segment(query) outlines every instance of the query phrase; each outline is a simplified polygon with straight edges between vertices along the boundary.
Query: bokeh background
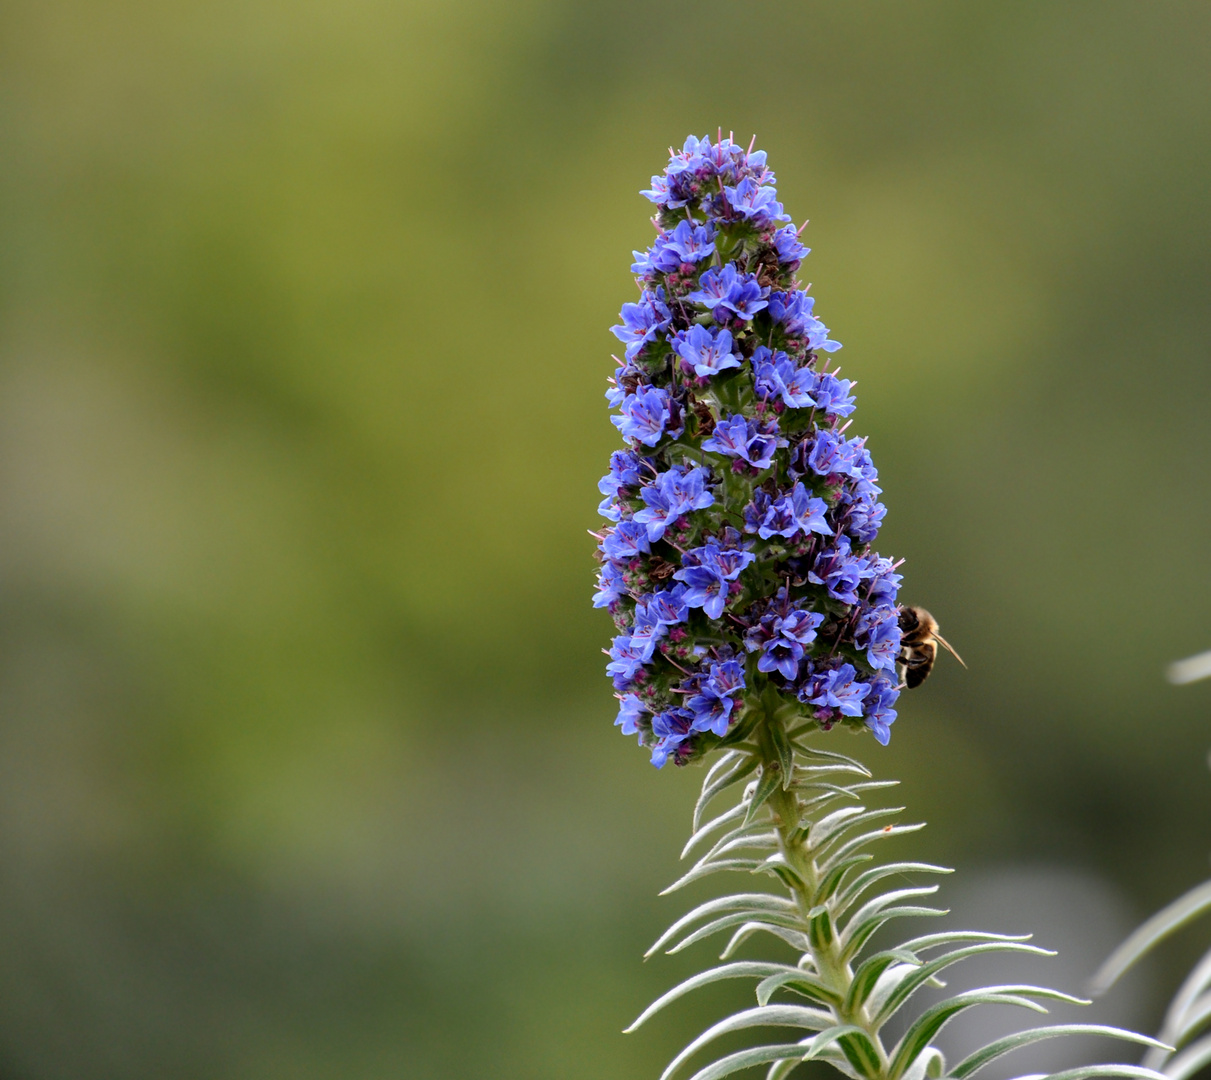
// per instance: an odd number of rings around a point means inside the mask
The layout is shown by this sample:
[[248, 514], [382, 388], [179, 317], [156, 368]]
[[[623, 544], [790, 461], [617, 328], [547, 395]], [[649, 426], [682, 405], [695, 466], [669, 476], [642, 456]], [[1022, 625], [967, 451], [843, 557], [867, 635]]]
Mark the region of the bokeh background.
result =
[[[683, 901], [654, 896], [673, 877], [699, 772], [656, 771], [616, 729], [601, 654], [609, 619], [589, 607], [597, 480], [617, 439], [602, 399], [617, 307], [632, 296], [628, 252], [650, 241], [649, 205], [637, 195], [674, 141], [721, 126], [768, 149], [788, 212], [811, 221], [805, 274], [842, 351], [891, 508], [880, 549], [907, 558], [904, 599], [930, 607], [971, 670], [942, 659], [926, 688], [907, 696], [888, 750], [844, 736], [931, 826], [902, 853], [959, 864], [943, 893], [961, 920], [1005, 930], [1036, 929], [1062, 956], [1039, 976], [1074, 989], [1136, 920], [1206, 875], [1211, 836], [1211, 683], [1173, 689], [1161, 677], [1165, 663], [1211, 645], [1211, 306], [1211, 8], [1196, 2], [782, 2], [513, 0], [10, 1], [0, 18], [0, 1080], [120, 1078], [635, 1078], [655, 1076], [675, 1048], [747, 991], [720, 991], [631, 1037], [617, 1034], [641, 1007], [706, 956], [638, 959]], [[1192, 929], [1117, 998], [1086, 1011], [1152, 1025], [1182, 966], [1211, 936]]]

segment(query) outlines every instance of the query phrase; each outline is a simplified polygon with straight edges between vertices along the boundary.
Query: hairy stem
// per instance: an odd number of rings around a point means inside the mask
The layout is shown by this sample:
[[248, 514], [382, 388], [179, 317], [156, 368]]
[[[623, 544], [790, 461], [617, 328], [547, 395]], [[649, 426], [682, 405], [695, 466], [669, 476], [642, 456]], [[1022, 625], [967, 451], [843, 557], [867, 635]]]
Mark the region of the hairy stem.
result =
[[[810, 842], [805, 811], [796, 792], [780, 785], [769, 797], [769, 805], [782, 856], [792, 873], [788, 885], [798, 906], [809, 945], [808, 955], [819, 978], [842, 1004], [833, 1008], [838, 1024], [852, 1024], [866, 1032], [878, 1055], [877, 1070], [849, 1056], [852, 1064], [871, 1080], [887, 1080], [890, 1059], [864, 1004], [852, 1009], [846, 1007], [854, 975], [850, 963], [844, 958], [841, 940], [828, 904], [818, 905], [816, 901], [821, 877]], [[761, 752], [763, 774], [781, 770], [781, 762], [763, 729], [757, 739]]]

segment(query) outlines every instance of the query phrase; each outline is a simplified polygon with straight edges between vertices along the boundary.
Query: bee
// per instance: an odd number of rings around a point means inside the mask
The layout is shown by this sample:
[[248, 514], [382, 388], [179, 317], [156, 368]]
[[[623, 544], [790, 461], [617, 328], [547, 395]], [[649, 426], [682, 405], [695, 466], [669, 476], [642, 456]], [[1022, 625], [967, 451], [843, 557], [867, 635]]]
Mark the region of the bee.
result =
[[910, 689], [921, 685], [932, 671], [937, 655], [937, 644], [942, 645], [966, 669], [965, 663], [953, 648], [939, 633], [938, 623], [928, 611], [919, 606], [905, 606], [900, 609], [898, 622], [901, 630], [901, 650], [897, 660], [903, 665], [905, 685]]

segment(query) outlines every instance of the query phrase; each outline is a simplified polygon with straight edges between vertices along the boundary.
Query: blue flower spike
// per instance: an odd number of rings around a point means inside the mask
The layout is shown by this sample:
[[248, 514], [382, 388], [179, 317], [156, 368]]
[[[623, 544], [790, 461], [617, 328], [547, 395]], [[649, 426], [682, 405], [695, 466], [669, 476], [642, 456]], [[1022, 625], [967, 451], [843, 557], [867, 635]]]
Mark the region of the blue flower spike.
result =
[[625, 347], [606, 396], [627, 449], [615, 452], [602, 483], [600, 571], [594, 603], [609, 610], [618, 628], [607, 669], [620, 701], [618, 725], [650, 751], [654, 765], [683, 764], [747, 737], [757, 717], [775, 715], [828, 730], [836, 724], [867, 731], [886, 744], [898, 694], [895, 665], [900, 649], [896, 566], [871, 550], [884, 514], [877, 474], [864, 441], [843, 431], [854, 408], [853, 386], [827, 358], [838, 348], [795, 275], [809, 252], [779, 201], [765, 154], [723, 138], [689, 138], [643, 195], [656, 205], [656, 239], [646, 251], [633, 253], [640, 298], [623, 306], [613, 332]]

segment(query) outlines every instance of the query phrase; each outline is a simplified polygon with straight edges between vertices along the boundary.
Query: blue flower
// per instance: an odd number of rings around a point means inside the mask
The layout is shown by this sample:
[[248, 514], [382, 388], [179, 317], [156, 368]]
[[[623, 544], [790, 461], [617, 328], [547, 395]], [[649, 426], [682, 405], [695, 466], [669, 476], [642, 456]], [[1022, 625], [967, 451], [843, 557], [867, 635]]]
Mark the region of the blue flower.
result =
[[715, 253], [714, 235], [716, 230], [710, 223], [692, 226], [688, 221], [681, 221], [672, 233], [665, 236], [665, 248], [679, 257], [679, 262], [693, 264], [708, 258]]
[[784, 221], [789, 220], [783, 212], [782, 204], [776, 200], [776, 189], [771, 186], [762, 186], [747, 178], [734, 187], [725, 187], [724, 192], [729, 206], [737, 216], [752, 223], [756, 228], [763, 228], [776, 221]]
[[648, 711], [637, 696], [633, 694], [626, 694], [619, 697], [620, 707], [614, 726], [620, 726], [624, 735], [631, 735], [636, 733], [639, 729], [638, 725], [640, 718]]
[[784, 264], [790, 264], [791, 269], [797, 268], [800, 262], [806, 257], [810, 250], [800, 242], [798, 232], [793, 225], [788, 225], [774, 233], [773, 242], [778, 261]]
[[883, 669], [894, 672], [896, 661], [900, 651], [901, 635], [896, 607], [888, 604], [865, 609], [857, 622], [854, 633], [854, 645], [865, 652], [870, 666], [876, 670]]
[[776, 324], [780, 324], [789, 338], [805, 340], [808, 348], [814, 351], [833, 352], [841, 347], [840, 343], [829, 340], [827, 327], [812, 314], [815, 300], [801, 289], [788, 292], [771, 291], [768, 300], [770, 315]]
[[647, 506], [634, 514], [634, 521], [646, 525], [649, 542], [659, 541], [667, 528], [680, 517], [693, 511], [706, 508], [714, 503], [714, 496], [704, 487], [710, 471], [704, 468], [697, 468], [686, 471], [683, 467], [676, 466], [657, 476], [656, 480], [642, 489], [640, 496]]
[[607, 609], [616, 627], [607, 665], [619, 702], [617, 725], [651, 751], [654, 764], [690, 762], [736, 726], [751, 699], [773, 716], [804, 715], [825, 731], [842, 718], [886, 743], [898, 693], [894, 675], [900, 645], [897, 565], [871, 549], [885, 514], [875, 466], [864, 439], [844, 436], [856, 385], [825, 366], [821, 356], [839, 349], [795, 275], [808, 251], [780, 205], [763, 151], [747, 151], [730, 138], [689, 136], [645, 194], [655, 205], [656, 234], [647, 250], [633, 254], [641, 292], [636, 302], [624, 305], [614, 333], [625, 345], [606, 394], [627, 449], [617, 451], [599, 485], [607, 526], [600, 531], [595, 606]]
[[657, 335], [669, 325], [671, 315], [664, 302], [663, 289], [655, 291], [645, 290], [638, 303], [627, 303], [623, 305], [620, 314], [622, 323], [611, 328], [616, 337], [626, 344], [625, 356], [631, 361], [647, 343], [656, 339]]
[[826, 519], [827, 505], [824, 500], [811, 495], [801, 482], [797, 482], [790, 493], [771, 502], [767, 495], [759, 519], [756, 510], [756, 496], [765, 492], [756, 492], [751, 517], [746, 507], [746, 525], [750, 520], [756, 524], [754, 530], [763, 539], [769, 539], [774, 536], [792, 538], [802, 533], [816, 532], [825, 535], [832, 535], [833, 529]]
[[806, 701], [813, 705], [839, 710], [842, 715], [856, 717], [863, 716], [863, 701], [870, 692], [871, 685], [857, 680], [857, 671], [851, 664], [845, 663], [838, 668], [818, 673], [812, 676], [804, 692]]
[[613, 561], [625, 563], [639, 555], [651, 551], [646, 528], [642, 524], [632, 521], [624, 521], [605, 532], [601, 545], [601, 549], [607, 558]]
[[615, 562], [606, 562], [599, 571], [598, 590], [593, 597], [593, 607], [598, 608], [607, 608], [622, 598], [627, 591], [623, 582], [621, 568]]
[[777, 671], [785, 678], [792, 681], [796, 678], [799, 664], [805, 653], [805, 647], [815, 641], [817, 629], [825, 617], [819, 613], [793, 608], [782, 614], [772, 612], [766, 615], [746, 634], [745, 644], [749, 651], [761, 650], [762, 654], [758, 660], [758, 670], [765, 672]]
[[760, 346], [754, 351], [751, 361], [756, 376], [755, 388], [762, 397], [780, 397], [783, 404], [788, 408], [801, 408], [814, 407], [818, 404], [813, 396], [818, 380], [817, 376], [811, 369], [798, 367], [783, 351], [773, 352], [765, 346]]
[[647, 609], [653, 618], [663, 626], [671, 626], [684, 622], [688, 614], [689, 607], [684, 598], [686, 586], [679, 583], [670, 590], [662, 590], [654, 594], [648, 602]]
[[686, 299], [690, 302], [703, 305], [711, 309], [713, 317], [717, 323], [725, 323], [733, 315], [742, 320], [749, 320], [768, 306], [765, 298], [770, 290], [760, 286], [755, 275], [739, 273], [733, 263], [728, 263], [719, 269], [708, 269], [699, 280], [699, 289], [686, 295]]
[[611, 661], [607, 666], [607, 674], [611, 676], [616, 689], [624, 690], [631, 686], [636, 676], [651, 657], [654, 645], [651, 641], [634, 642], [630, 635], [619, 635], [614, 638], [609, 654]]
[[832, 597], [848, 604], [859, 603], [857, 591], [862, 581], [871, 574], [869, 562], [865, 559], [852, 556], [848, 539], [842, 536], [834, 547], [821, 551], [807, 577], [812, 583], [825, 586]]
[[849, 392], [852, 385], [851, 381], [846, 379], [837, 379], [834, 375], [820, 374], [815, 393], [819, 407], [828, 415], [847, 416], [853, 412], [855, 405], [855, 399]]
[[721, 617], [728, 597], [729, 585], [756, 557], [750, 552], [738, 549], [723, 549], [713, 543], [685, 552], [682, 559], [683, 567], [672, 576], [685, 583], [687, 588], [683, 598], [689, 607], [702, 607], [709, 618], [716, 619]]
[[673, 340], [674, 349], [683, 360], [692, 367], [698, 377], [705, 378], [719, 374], [722, 370], [741, 367], [741, 359], [732, 353], [733, 340], [730, 332], [723, 328], [714, 333], [699, 324], [694, 324], [688, 331], [678, 334]]
[[622, 403], [622, 416], [611, 417], [611, 421], [617, 426], [622, 434], [648, 446], [655, 446], [666, 434], [675, 438], [683, 429], [678, 406], [666, 390], [658, 387], [642, 387], [632, 394], [626, 396]]
[[676, 755], [682, 745], [693, 733], [693, 714], [684, 709], [676, 708], [657, 714], [652, 718], [652, 733], [657, 740], [651, 747], [651, 762], [658, 768], [662, 768], [670, 755]]
[[890, 559], [876, 557], [869, 568], [870, 582], [867, 593], [867, 602], [873, 606], [887, 606], [896, 604], [899, 586], [902, 580], [902, 575], [894, 573], [895, 566]]
[[723, 663], [712, 664], [708, 678], [700, 684], [698, 693], [687, 701], [687, 707], [694, 717], [692, 724], [693, 729], [699, 731], [711, 731], [720, 737], [726, 734], [733, 711], [738, 703], [738, 696], [745, 687], [743, 667], [736, 661], [727, 661]]
[[879, 743], [887, 746], [890, 736], [889, 726], [896, 720], [897, 713], [894, 707], [899, 695], [899, 691], [891, 680], [881, 675], [870, 684], [870, 690], [865, 701], [866, 723]]
[[770, 428], [759, 426], [755, 421], [746, 419], [743, 415], [736, 414], [716, 424], [713, 434], [702, 443], [703, 450], [718, 453], [744, 462], [757, 471], [762, 471], [773, 465], [774, 455], [780, 443], [776, 427]]

